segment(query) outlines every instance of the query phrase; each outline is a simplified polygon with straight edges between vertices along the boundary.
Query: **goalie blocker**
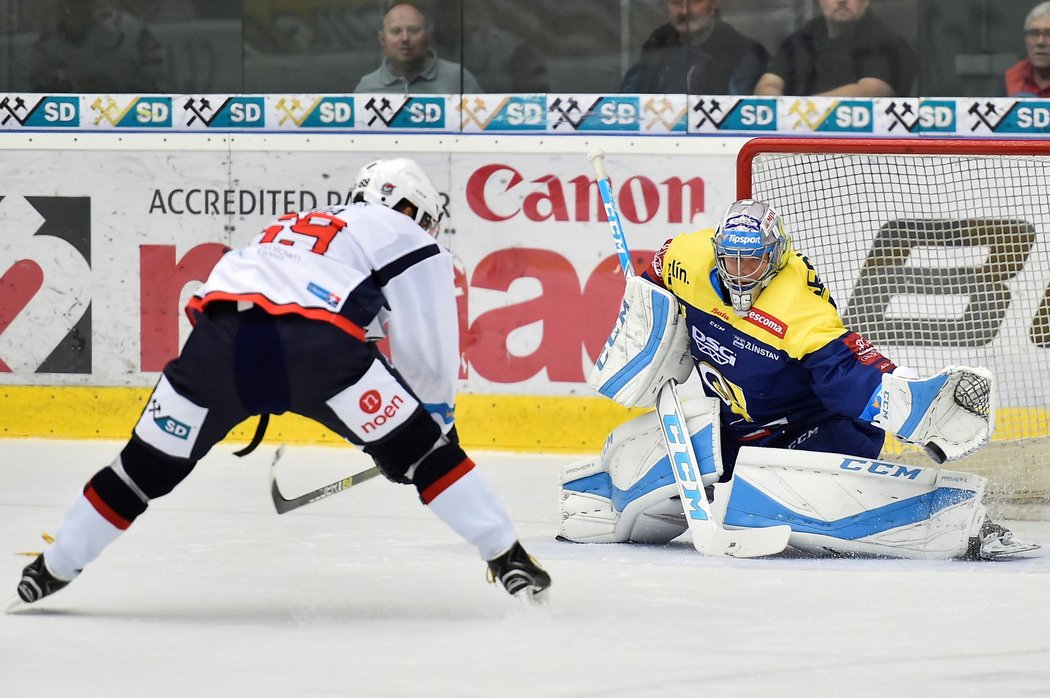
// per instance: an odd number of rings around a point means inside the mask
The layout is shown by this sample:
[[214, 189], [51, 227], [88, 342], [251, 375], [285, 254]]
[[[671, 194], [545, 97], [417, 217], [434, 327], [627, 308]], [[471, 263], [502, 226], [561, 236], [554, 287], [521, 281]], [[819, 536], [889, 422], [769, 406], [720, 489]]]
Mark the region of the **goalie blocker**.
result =
[[[738, 454], [732, 481], [717, 486], [713, 510], [727, 529], [790, 525], [789, 545], [806, 551], [928, 559], [971, 557], [995, 558], [1034, 550], [1039, 547], [1016, 540], [1009, 531], [988, 521], [983, 499], [986, 480], [978, 475], [943, 469], [917, 467], [838, 454], [743, 446]], [[625, 423], [612, 432], [598, 458], [566, 466], [562, 475], [560, 538], [581, 543], [632, 542], [666, 544], [686, 531], [687, 527], [657, 425], [651, 413]], [[718, 449], [706, 441], [717, 436], [717, 402], [704, 398], [683, 403], [691, 438], [712, 455], [701, 466], [705, 486], [714, 484], [722, 468]]]
[[588, 384], [599, 393], [627, 407], [654, 407], [660, 387], [670, 378], [681, 384], [691, 375], [693, 365], [689, 347], [688, 329], [680, 314], [678, 299], [668, 291], [636, 276], [626, 278], [625, 292], [617, 322], [587, 379]]

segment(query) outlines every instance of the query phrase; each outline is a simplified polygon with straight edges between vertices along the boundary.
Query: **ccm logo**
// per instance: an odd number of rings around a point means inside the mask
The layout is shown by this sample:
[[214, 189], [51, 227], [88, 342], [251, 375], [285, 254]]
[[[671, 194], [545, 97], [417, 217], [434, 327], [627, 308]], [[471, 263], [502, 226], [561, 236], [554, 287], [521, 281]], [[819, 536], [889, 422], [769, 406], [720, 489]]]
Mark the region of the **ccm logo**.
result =
[[700, 502], [700, 497], [706, 497], [698, 467], [693, 456], [690, 452], [687, 439], [690, 438], [687, 430], [675, 414], [662, 415], [662, 426], [666, 446], [672, 467], [676, 469], [680, 494], [687, 503], [689, 518], [696, 520], [704, 520], [708, 518], [704, 509]]
[[[397, 414], [399, 410], [404, 404], [404, 399], [399, 395], [395, 395], [388, 404], [382, 407], [379, 395], [376, 391], [370, 391], [361, 398], [362, 409], [368, 413], [377, 415], [370, 421], [364, 422], [361, 426], [363, 433], [368, 433], [381, 427]], [[371, 393], [375, 393], [378, 403], [380, 403], [368, 410], [364, 406], [365, 399]]]

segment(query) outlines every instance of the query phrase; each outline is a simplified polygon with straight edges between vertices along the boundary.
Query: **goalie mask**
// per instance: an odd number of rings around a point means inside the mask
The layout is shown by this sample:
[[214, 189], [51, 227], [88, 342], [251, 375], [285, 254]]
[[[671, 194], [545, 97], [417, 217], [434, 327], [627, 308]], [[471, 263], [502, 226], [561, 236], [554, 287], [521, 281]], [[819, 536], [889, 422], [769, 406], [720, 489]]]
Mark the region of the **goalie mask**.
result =
[[378, 159], [367, 164], [359, 171], [351, 196], [351, 202], [367, 202], [385, 206], [406, 214], [431, 235], [437, 235], [441, 213], [441, 199], [436, 189], [418, 164], [407, 158]]
[[718, 276], [729, 292], [732, 308], [739, 317], [746, 317], [762, 289], [766, 287], [787, 262], [787, 253], [790, 247], [790, 238], [783, 228], [779, 215], [770, 205], [745, 198], [730, 205], [723, 216], [713, 240]]

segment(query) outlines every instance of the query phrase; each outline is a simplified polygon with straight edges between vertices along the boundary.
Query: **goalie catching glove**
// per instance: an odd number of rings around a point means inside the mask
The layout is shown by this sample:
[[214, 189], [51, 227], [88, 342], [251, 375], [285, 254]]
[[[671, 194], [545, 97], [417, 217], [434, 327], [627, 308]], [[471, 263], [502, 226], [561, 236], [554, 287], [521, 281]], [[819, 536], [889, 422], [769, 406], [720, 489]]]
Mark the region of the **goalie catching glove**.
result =
[[680, 313], [678, 299], [668, 291], [639, 277], [629, 277], [626, 282], [625, 293], [617, 323], [587, 379], [588, 384], [598, 392], [627, 407], [654, 407], [659, 389], [670, 378], [681, 384], [690, 376], [693, 366], [689, 348], [688, 328]]
[[880, 411], [873, 421], [875, 425], [895, 435], [904, 442], [923, 447], [930, 458], [939, 463], [958, 459], [973, 452], [988, 442], [994, 427], [994, 377], [988, 369], [950, 366], [928, 379], [917, 379], [891, 374], [884, 374], [880, 396]]

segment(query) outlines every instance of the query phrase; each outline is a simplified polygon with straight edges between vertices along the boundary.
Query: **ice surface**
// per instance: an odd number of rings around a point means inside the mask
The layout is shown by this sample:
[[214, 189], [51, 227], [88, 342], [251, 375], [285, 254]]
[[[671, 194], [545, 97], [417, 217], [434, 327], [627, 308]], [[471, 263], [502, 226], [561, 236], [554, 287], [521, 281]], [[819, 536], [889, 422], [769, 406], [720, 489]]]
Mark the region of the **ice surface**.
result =
[[[483, 562], [419, 503], [413, 490], [377, 479], [280, 517], [269, 502], [267, 474], [274, 447], [264, 446], [244, 459], [234, 458], [230, 447], [217, 448], [173, 494], [161, 499], [67, 589], [17, 613], [0, 616], [0, 696], [198, 697], [273, 696], [615, 698], [659, 696], [851, 696], [1050, 696], [1050, 551], [1031, 558], [993, 563], [823, 559], [794, 554], [755, 560], [704, 558], [685, 541], [662, 547], [556, 543], [558, 470], [570, 457], [473, 453], [500, 492], [528, 549], [551, 571], [554, 581], [548, 608], [527, 608], [485, 582]], [[113, 459], [118, 443], [2, 440], [0, 444], [0, 604], [13, 597], [20, 569], [31, 559], [17, 553], [42, 549], [41, 531], [54, 532], [64, 510], [92, 473]], [[290, 447], [280, 465], [279, 480], [290, 497], [369, 465], [353, 449]], [[1050, 522], [1026, 521], [1011, 524], [1016, 533], [1050, 547]]]

